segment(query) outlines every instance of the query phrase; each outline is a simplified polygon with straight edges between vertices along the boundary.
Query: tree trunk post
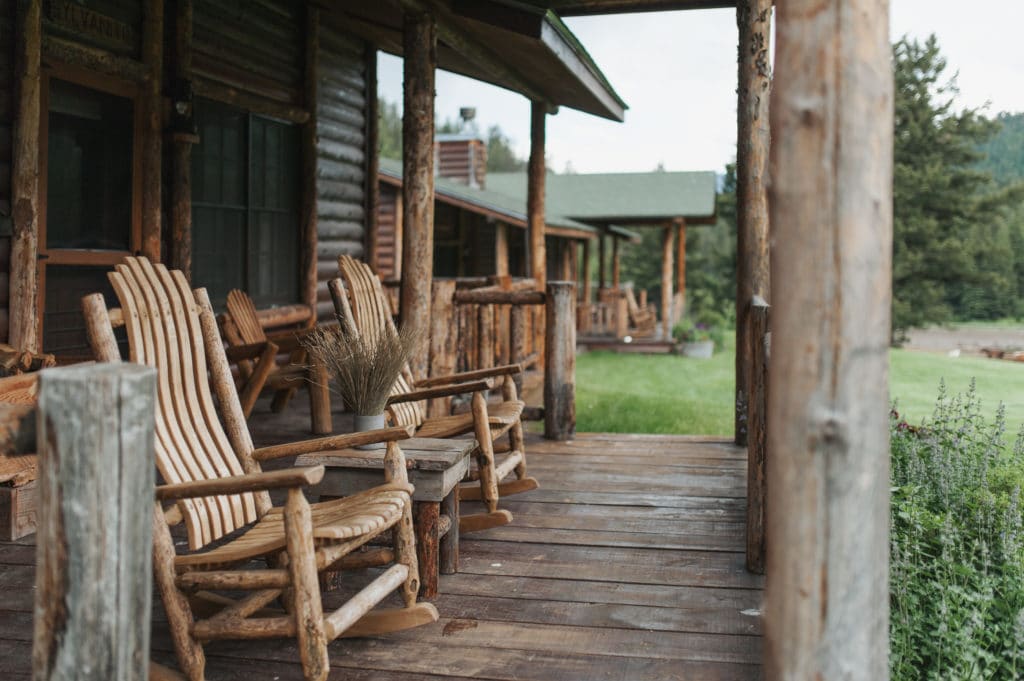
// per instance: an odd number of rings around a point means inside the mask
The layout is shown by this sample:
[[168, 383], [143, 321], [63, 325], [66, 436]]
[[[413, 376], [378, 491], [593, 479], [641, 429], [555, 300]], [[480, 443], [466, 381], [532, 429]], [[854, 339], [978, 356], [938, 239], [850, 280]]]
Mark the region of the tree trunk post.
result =
[[[302, 187], [301, 196], [301, 225], [302, 235], [301, 268], [302, 284], [300, 292], [301, 300], [313, 310], [315, 323], [318, 298], [318, 214], [317, 210], [318, 126], [317, 104], [319, 99], [319, 63], [320, 41], [319, 33], [320, 19], [320, 10], [314, 3], [305, 6], [303, 103], [309, 114], [309, 119], [302, 125], [301, 138]], [[370, 149], [368, 155], [374, 152]]]
[[[195, 137], [181, 130], [173, 132], [172, 152], [171, 221], [171, 263], [173, 267], [181, 270], [191, 282], [192, 256], [191, 154]], [[176, 5], [174, 55], [173, 70], [178, 97], [188, 97], [192, 68], [193, 0], [180, 0]]]
[[147, 78], [143, 89], [144, 109], [145, 113], [142, 140], [142, 174], [143, 178], [142, 201], [141, 253], [156, 263], [162, 259], [162, 203], [161, 199], [162, 179], [163, 104], [164, 0], [146, 0], [144, 7], [143, 38], [143, 59], [147, 72]]
[[380, 108], [378, 88], [377, 48], [369, 43], [365, 49], [366, 80], [365, 95], [367, 104], [365, 125], [366, 143], [365, 214], [367, 262], [376, 270], [378, 259], [379, 217], [380, 207], [379, 154], [380, 134], [379, 126]]
[[[430, 331], [430, 376], [441, 376], [450, 375], [456, 372], [458, 337], [456, 316], [457, 312], [453, 302], [456, 285], [455, 280], [435, 280], [432, 284], [432, 313]], [[449, 415], [451, 411], [451, 397], [441, 397], [428, 400], [428, 415], [432, 417]]]
[[735, 405], [734, 436], [736, 444], [743, 446], [747, 440], [747, 400], [751, 355], [747, 326], [750, 301], [755, 294], [769, 300], [768, 208], [765, 181], [770, 140], [769, 117], [769, 102], [771, 79], [769, 50], [772, 0], [739, 0], [737, 7], [737, 22], [739, 34], [738, 68], [737, 223], [737, 273], [735, 380], [736, 400]]
[[403, 27], [404, 54], [403, 173], [403, 222], [401, 296], [400, 311], [402, 322], [413, 329], [418, 341], [409, 363], [417, 380], [426, 377], [429, 353], [430, 301], [433, 271], [434, 167], [434, 91], [436, 56], [436, 22], [432, 15], [424, 11], [406, 8]]
[[546, 320], [544, 389], [545, 425], [545, 438], [562, 441], [571, 440], [575, 434], [575, 362], [576, 339], [575, 316], [575, 284], [571, 282], [549, 282], [547, 286], [545, 312]]
[[617, 290], [620, 286], [620, 239], [617, 237], [612, 237], [612, 288]]
[[678, 219], [676, 223], [676, 253], [675, 290], [673, 310], [673, 322], [677, 321], [682, 318], [686, 308], [685, 302], [686, 290], [686, 239], [687, 227], [685, 219]]
[[[547, 104], [534, 100], [531, 105], [531, 144], [528, 165], [527, 216], [530, 250], [530, 274], [537, 284], [537, 290], [544, 291], [547, 278], [547, 260], [545, 238], [545, 191], [546, 175], [545, 148]], [[534, 349], [540, 348], [545, 336], [543, 315], [535, 315], [534, 320]]]
[[674, 228], [672, 224], [668, 224], [663, 228], [662, 249], [661, 310], [661, 316], [663, 331], [663, 339], [671, 338], [672, 318], [672, 298], [673, 260], [673, 236]]
[[50, 370], [40, 375], [37, 430], [39, 437], [39, 503], [33, 659], [33, 679], [40, 681], [126, 681], [147, 678], [152, 596], [152, 513], [154, 494], [154, 430], [156, 371], [149, 367], [122, 363], [75, 366]]
[[767, 435], [767, 399], [770, 346], [769, 323], [769, 307], [762, 298], [756, 295], [751, 304], [748, 328], [751, 334], [752, 360], [749, 388], [748, 438], [746, 532], [746, 567], [749, 572], [763, 575], [765, 563], [765, 510], [766, 490], [765, 486]]
[[38, 308], [38, 282], [37, 271], [39, 216], [39, 151], [40, 137], [42, 0], [17, 1], [16, 27], [14, 33], [16, 45], [16, 89], [12, 161], [12, 208], [13, 230], [11, 242], [9, 300], [18, 303], [10, 306], [9, 341], [14, 347], [33, 352], [40, 351]]
[[768, 408], [767, 533], [764, 666], [766, 679], [832, 679], [884, 681], [888, 679], [889, 435], [888, 353], [891, 308], [893, 135], [893, 82], [887, 0], [792, 0], [779, 9], [772, 113], [771, 190], [772, 350]]
[[[606, 245], [604, 233], [599, 233], [598, 238], [598, 290], [600, 291], [606, 288], [607, 279], [606, 276]], [[613, 246], [617, 240], [613, 239]]]

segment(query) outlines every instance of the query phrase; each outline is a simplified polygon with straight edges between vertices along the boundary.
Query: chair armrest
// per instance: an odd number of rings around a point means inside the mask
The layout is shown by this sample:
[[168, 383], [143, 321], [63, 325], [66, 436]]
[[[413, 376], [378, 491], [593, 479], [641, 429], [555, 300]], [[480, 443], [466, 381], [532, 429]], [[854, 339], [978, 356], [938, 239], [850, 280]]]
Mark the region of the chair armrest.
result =
[[416, 387], [423, 388], [477, 380], [485, 378], [517, 374], [522, 373], [523, 369], [521, 364], [509, 364], [491, 368], [469, 371], [443, 376], [433, 377], [417, 382]]
[[269, 342], [263, 342], [243, 345], [229, 346], [226, 350], [227, 358], [229, 362], [234, 363], [241, 361], [257, 359], [265, 350], [269, 345], [274, 348], [272, 354], [276, 355], [278, 351], [278, 347], [275, 343]]
[[161, 500], [183, 499], [226, 494], [235, 494], [273, 489], [302, 487], [316, 484], [322, 480], [325, 472], [324, 466], [314, 466], [302, 468], [293, 468], [261, 473], [248, 474], [182, 483], [156, 486], [156, 499]]
[[486, 380], [477, 381], [448, 386], [434, 387], [391, 396], [388, 400], [388, 405], [421, 400], [490, 390], [492, 386], [490, 382]]
[[253, 453], [253, 457], [258, 461], [263, 461], [271, 459], [333, 450], [350, 448], [361, 445], [401, 440], [411, 437], [414, 431], [414, 427], [410, 425], [319, 438], [256, 449]]
[[308, 334], [311, 329], [302, 329], [293, 331], [280, 332], [272, 334], [267, 334], [268, 341], [272, 342], [278, 346], [280, 352], [285, 353], [289, 353], [297, 349], [303, 348], [302, 341]]

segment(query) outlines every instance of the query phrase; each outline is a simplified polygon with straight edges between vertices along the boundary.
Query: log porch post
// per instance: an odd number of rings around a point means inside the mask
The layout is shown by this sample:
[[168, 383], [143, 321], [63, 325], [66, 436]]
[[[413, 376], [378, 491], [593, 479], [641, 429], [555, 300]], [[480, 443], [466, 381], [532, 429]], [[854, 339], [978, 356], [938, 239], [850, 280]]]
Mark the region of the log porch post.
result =
[[[312, 309], [314, 323], [317, 316], [318, 254], [318, 222], [316, 177], [318, 164], [317, 143], [317, 131], [318, 123], [317, 108], [319, 81], [318, 77], [320, 42], [319, 32], [320, 20], [320, 9], [312, 3], [305, 7], [304, 54], [304, 81], [303, 102], [309, 116], [308, 120], [303, 124], [301, 136], [302, 190], [301, 200], [302, 212], [301, 218], [302, 240], [302, 287], [300, 293], [302, 302]], [[369, 198], [369, 185], [377, 180], [367, 173], [365, 181]], [[375, 149], [369, 149], [367, 155], [372, 156]]]
[[737, 444], [745, 445], [747, 441], [747, 399], [752, 358], [748, 328], [749, 307], [755, 294], [769, 301], [768, 210], [764, 181], [770, 142], [769, 117], [769, 98], [771, 86], [769, 51], [772, 0], [739, 0], [737, 7], [737, 21], [739, 33], [738, 81], [737, 214], [737, 272], [734, 439]]
[[685, 312], [686, 304], [686, 235], [687, 227], [685, 219], [680, 218], [676, 222], [676, 253], [675, 290], [673, 312], [674, 321], [678, 321]]
[[[182, 271], [191, 282], [192, 255], [191, 156], [192, 146], [196, 138], [185, 131], [177, 130], [172, 133], [171, 230], [171, 266]], [[173, 86], [177, 97], [189, 97], [192, 61], [193, 15], [193, 0], [180, 0], [176, 5], [173, 75], [175, 80]]]
[[617, 290], [620, 286], [620, 238], [613, 236], [612, 239], [612, 288]]
[[[544, 102], [533, 100], [531, 104], [531, 144], [528, 166], [527, 216], [530, 251], [530, 274], [535, 281], [538, 290], [544, 291], [547, 279], [547, 259], [545, 239], [545, 188], [546, 178], [545, 147], [547, 106]], [[544, 328], [545, 318], [543, 314], [534, 312], [533, 322], [533, 348], [544, 348], [545, 333]], [[543, 368], [544, 356], [542, 352], [537, 366]]]
[[583, 261], [582, 270], [582, 302], [590, 304], [592, 296], [592, 290], [591, 277], [592, 273], [591, 262], [591, 249], [590, 240], [584, 240], [582, 247], [582, 257]]
[[[605, 289], [607, 280], [606, 277], [606, 248], [605, 235], [601, 232], [598, 237], [598, 291]], [[613, 245], [616, 243], [613, 239]]]
[[37, 269], [39, 214], [39, 162], [41, 87], [40, 75], [42, 16], [42, 0], [18, 1], [14, 37], [16, 44], [16, 61], [15, 84], [16, 90], [12, 162], [12, 215], [13, 225], [9, 288], [10, 310], [9, 343], [15, 347], [32, 352], [40, 351], [38, 308]]
[[403, 174], [402, 211], [403, 217], [402, 264], [400, 315], [403, 323], [412, 327], [418, 340], [409, 364], [418, 380], [427, 377], [433, 261], [434, 175], [434, 93], [437, 33], [435, 18], [426, 11], [406, 7], [404, 15], [403, 31], [404, 53]]
[[889, 433], [888, 357], [891, 295], [893, 96], [888, 0], [791, 0], [779, 8], [775, 59], [778, 76], [772, 97], [771, 216], [775, 239], [771, 251], [773, 336], [768, 408], [768, 484], [764, 670], [767, 679], [845, 679], [851, 681], [888, 680]]
[[662, 270], [661, 315], [663, 331], [663, 339], [671, 338], [672, 316], [672, 291], [673, 257], [672, 247], [674, 226], [670, 223], [663, 227], [662, 250]]
[[144, 7], [143, 36], [143, 59], [147, 72], [143, 93], [144, 119], [142, 141], [142, 202], [141, 253], [155, 262], [161, 261], [162, 229], [161, 190], [162, 184], [163, 101], [164, 5], [164, 0], [147, 0]]

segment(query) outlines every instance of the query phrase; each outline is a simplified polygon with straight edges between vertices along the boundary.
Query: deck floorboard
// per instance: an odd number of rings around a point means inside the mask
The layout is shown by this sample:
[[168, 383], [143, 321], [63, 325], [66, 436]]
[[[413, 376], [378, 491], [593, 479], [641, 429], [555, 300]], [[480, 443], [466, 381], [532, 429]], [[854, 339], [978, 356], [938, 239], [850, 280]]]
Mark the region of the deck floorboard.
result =
[[[415, 630], [373, 638], [339, 640], [331, 645], [332, 679], [394, 681], [460, 679], [546, 681], [746, 680], [760, 678], [762, 578], [744, 572], [744, 451], [728, 443], [704, 437], [601, 434], [581, 434], [572, 443], [551, 443], [530, 435], [527, 462], [542, 488], [503, 501], [516, 518], [511, 525], [462, 537], [460, 574], [442, 576], [437, 604], [442, 620]], [[0, 678], [17, 681], [30, 679], [35, 546], [31, 538], [0, 544]], [[208, 646], [207, 678], [213, 681], [296, 680], [302, 678], [293, 641], [240, 642], [216, 642]], [[260, 445], [308, 437], [304, 400], [300, 397], [284, 415], [259, 414], [254, 438]], [[163, 611], [154, 606], [153, 660], [175, 665]], [[330, 592], [324, 605], [341, 601], [345, 592]], [[336, 413], [337, 432], [345, 432], [345, 416]]]

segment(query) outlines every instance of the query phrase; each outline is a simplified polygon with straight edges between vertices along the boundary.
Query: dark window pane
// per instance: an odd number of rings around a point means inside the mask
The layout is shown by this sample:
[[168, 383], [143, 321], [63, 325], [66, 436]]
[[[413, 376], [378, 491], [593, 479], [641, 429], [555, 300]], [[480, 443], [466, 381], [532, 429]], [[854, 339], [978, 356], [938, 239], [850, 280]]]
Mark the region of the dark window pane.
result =
[[[81, 309], [81, 298], [89, 294], [99, 292], [103, 294], [108, 307], [118, 307], [120, 304], [106, 276], [111, 268], [103, 266], [68, 266], [50, 265], [46, 269], [43, 348], [45, 352], [67, 357], [92, 358], [85, 330], [85, 324]], [[127, 340], [123, 327], [116, 330], [115, 335], [122, 350], [122, 356], [127, 358]]]
[[132, 100], [100, 92], [54, 78], [50, 80], [48, 124], [47, 203], [46, 248], [130, 250], [132, 186]]

